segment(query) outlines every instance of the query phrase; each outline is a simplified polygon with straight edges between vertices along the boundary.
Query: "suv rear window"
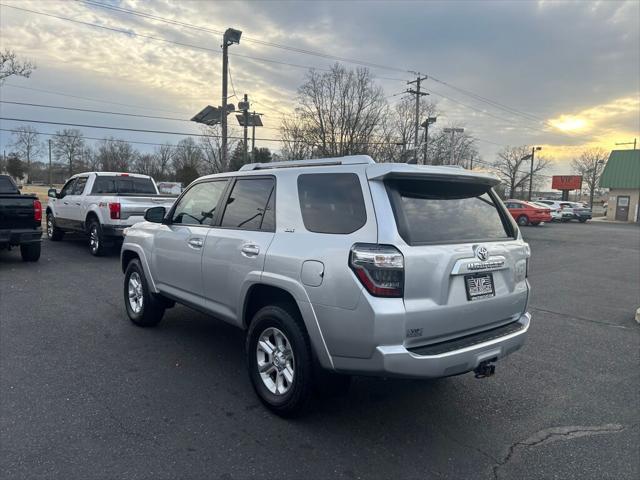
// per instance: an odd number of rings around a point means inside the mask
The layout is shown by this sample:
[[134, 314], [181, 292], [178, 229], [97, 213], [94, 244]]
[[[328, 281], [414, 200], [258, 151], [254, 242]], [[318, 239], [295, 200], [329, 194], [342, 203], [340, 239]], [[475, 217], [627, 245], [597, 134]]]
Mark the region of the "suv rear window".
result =
[[469, 183], [423, 180], [394, 180], [386, 183], [400, 234], [408, 244], [413, 245], [436, 243], [451, 243], [508, 239], [514, 236], [513, 225], [497, 203], [497, 198], [486, 185]]
[[98, 176], [93, 184], [92, 194], [138, 194], [153, 195], [157, 193], [151, 178], [145, 178], [121, 176]]
[[298, 177], [298, 192], [303, 221], [306, 229], [310, 232], [336, 234], [351, 234], [365, 225], [367, 217], [362, 190], [358, 176], [353, 173], [327, 173], [325, 174], [303, 174]]

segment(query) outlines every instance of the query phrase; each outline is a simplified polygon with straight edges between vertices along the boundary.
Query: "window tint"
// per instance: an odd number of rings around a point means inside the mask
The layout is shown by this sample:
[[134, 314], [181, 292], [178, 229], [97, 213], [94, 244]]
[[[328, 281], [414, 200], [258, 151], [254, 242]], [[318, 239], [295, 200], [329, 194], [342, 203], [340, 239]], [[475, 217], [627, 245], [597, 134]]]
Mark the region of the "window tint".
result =
[[358, 176], [353, 173], [328, 173], [326, 174], [303, 174], [298, 177], [298, 192], [303, 221], [306, 229], [311, 232], [337, 234], [348, 234], [360, 229], [366, 222], [366, 210], [360, 182]]
[[93, 194], [133, 194], [152, 195], [157, 193], [152, 181], [150, 178], [145, 178], [122, 176], [102, 176], [96, 178], [92, 191]]
[[87, 177], [78, 177], [74, 185], [73, 189], [71, 193], [73, 195], [81, 195], [83, 192], [85, 188], [87, 181]]
[[271, 178], [258, 178], [254, 179], [245, 178], [237, 180], [229, 197], [222, 221], [221, 226], [240, 229], [275, 231], [275, 214], [274, 210], [275, 192], [275, 181]]
[[505, 239], [513, 235], [510, 221], [501, 215], [500, 207], [495, 203], [489, 187], [485, 185], [438, 181], [416, 180], [389, 181], [387, 185], [400, 234], [411, 245], [428, 243], [457, 242]]
[[201, 225], [212, 225], [218, 203], [227, 183], [227, 180], [198, 183], [190, 188], [179, 201], [173, 214], [172, 223], [178, 224]]
[[74, 185], [77, 179], [75, 178], [73, 179], [68, 181], [64, 186], [60, 193], [60, 198], [62, 198], [67, 195], [71, 194]]
[[10, 179], [7, 177], [0, 176], [0, 194], [4, 193], [7, 194], [12, 193], [16, 193], [17, 189], [16, 188]]

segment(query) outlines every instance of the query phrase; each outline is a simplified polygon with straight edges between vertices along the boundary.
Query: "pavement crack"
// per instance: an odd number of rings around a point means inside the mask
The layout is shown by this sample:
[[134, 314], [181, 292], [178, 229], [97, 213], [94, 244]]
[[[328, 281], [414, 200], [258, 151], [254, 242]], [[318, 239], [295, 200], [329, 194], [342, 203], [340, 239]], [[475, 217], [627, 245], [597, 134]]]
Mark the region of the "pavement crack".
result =
[[507, 454], [502, 461], [498, 461], [493, 467], [493, 474], [494, 480], [498, 480], [499, 476], [499, 470], [509, 462], [518, 449], [525, 449], [559, 441], [566, 441], [588, 436], [619, 433], [626, 429], [624, 426], [619, 424], [607, 424], [599, 426], [579, 426], [553, 427], [541, 430], [524, 440], [516, 442], [509, 447]]
[[578, 320], [592, 323], [609, 327], [623, 329], [628, 329], [629, 327], [622, 325], [618, 325], [603, 321], [580, 316], [578, 316], [561, 312], [545, 309], [537, 307], [529, 307], [533, 310], [565, 317]]

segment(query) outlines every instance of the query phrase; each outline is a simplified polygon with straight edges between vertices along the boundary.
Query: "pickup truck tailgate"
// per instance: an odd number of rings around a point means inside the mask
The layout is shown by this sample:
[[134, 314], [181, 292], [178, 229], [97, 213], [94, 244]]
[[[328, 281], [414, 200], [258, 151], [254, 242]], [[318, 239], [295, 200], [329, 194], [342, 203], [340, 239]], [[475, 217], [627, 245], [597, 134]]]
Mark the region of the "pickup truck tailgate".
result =
[[35, 198], [31, 197], [27, 197], [20, 195], [6, 195], [0, 194], [0, 230], [5, 229], [28, 229], [36, 227], [39, 223], [34, 221], [34, 202]]

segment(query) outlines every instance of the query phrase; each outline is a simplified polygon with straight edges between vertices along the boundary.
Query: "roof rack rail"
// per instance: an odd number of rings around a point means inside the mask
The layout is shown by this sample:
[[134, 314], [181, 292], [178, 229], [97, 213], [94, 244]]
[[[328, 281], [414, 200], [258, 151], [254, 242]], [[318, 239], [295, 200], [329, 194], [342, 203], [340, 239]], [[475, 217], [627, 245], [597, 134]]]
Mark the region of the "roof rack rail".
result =
[[249, 171], [270, 169], [285, 168], [310, 167], [323, 166], [345, 165], [366, 164], [375, 164], [375, 161], [368, 156], [364, 155], [359, 155], [355, 156], [351, 156], [335, 158], [314, 159], [308, 160], [285, 161], [266, 163], [256, 163], [246, 164], [241, 167], [239, 171]]

